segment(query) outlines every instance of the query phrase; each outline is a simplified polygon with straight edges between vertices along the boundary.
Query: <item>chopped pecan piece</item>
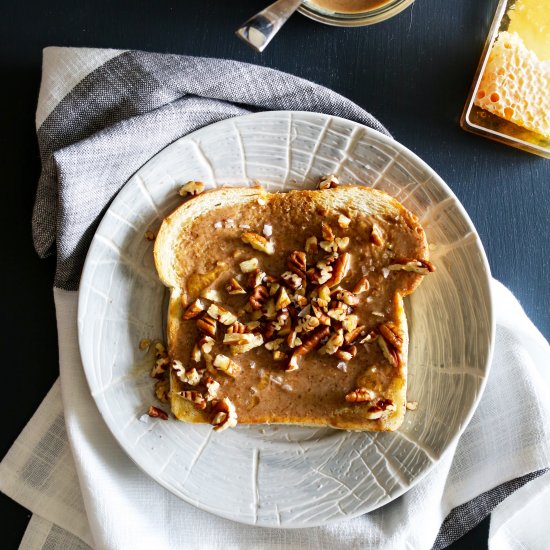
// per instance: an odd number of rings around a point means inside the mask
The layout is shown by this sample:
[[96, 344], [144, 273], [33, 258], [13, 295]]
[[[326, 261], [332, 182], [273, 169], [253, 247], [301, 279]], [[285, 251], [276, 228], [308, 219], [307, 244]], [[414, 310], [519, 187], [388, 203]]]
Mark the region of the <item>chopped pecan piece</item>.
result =
[[370, 238], [371, 242], [376, 246], [382, 246], [384, 243], [384, 237], [382, 232], [378, 225], [374, 223], [372, 227]]
[[145, 233], [145, 239], [149, 241], [154, 241], [156, 237], [154, 233], [150, 230], [147, 230]]
[[305, 355], [310, 352], [316, 349], [320, 344], [322, 340], [330, 334], [330, 327], [324, 325], [316, 328], [309, 334], [302, 339], [302, 343], [299, 347], [295, 348], [294, 355], [299, 356]]
[[241, 235], [241, 240], [246, 243], [251, 245], [255, 249], [265, 253], [269, 255], [273, 255], [275, 250], [274, 249], [273, 243], [269, 241], [264, 237], [256, 233], [250, 232], [246, 232]]
[[281, 310], [291, 304], [291, 301], [289, 297], [285, 287], [281, 287], [279, 291], [279, 292], [275, 305], [276, 310]]
[[342, 322], [342, 327], [348, 332], [354, 331], [358, 324], [358, 316], [354, 314], [351, 314], [346, 317]]
[[148, 339], [144, 338], [140, 340], [139, 345], [139, 349], [143, 351], [149, 348], [151, 344], [151, 341]]
[[203, 354], [207, 354], [211, 352], [215, 343], [214, 339], [208, 335], [204, 335], [198, 342], [198, 346], [200, 347], [201, 351]]
[[337, 187], [340, 183], [338, 179], [335, 175], [329, 175], [321, 178], [319, 184], [319, 189], [325, 189]]
[[296, 327], [296, 332], [302, 332], [307, 333], [313, 330], [320, 325], [319, 319], [311, 315], [307, 315], [301, 319], [298, 323]]
[[196, 363], [200, 362], [202, 354], [201, 350], [198, 344], [196, 343], [193, 348], [191, 354], [191, 360]]
[[237, 322], [237, 317], [232, 313], [221, 306], [213, 304], [207, 310], [208, 315], [214, 319], [225, 325], [232, 325], [236, 320]]
[[299, 367], [299, 355], [294, 351], [285, 369], [286, 372], [291, 372], [297, 370]]
[[351, 222], [351, 219], [343, 214], [340, 214], [338, 218], [338, 224], [340, 227], [345, 229], [348, 228]]
[[390, 343], [380, 334], [377, 339], [377, 342], [382, 351], [384, 356], [390, 364], [394, 367], [398, 367], [400, 364], [400, 351], [397, 349]]
[[327, 315], [331, 318], [337, 321], [344, 321], [348, 315], [347, 306], [341, 302], [337, 302], [337, 306], [332, 308], [328, 310]]
[[215, 337], [217, 330], [217, 325], [216, 320], [206, 313], [204, 316], [196, 321], [196, 325], [198, 329], [201, 333], [205, 334], [211, 337]]
[[174, 360], [172, 363], [172, 367], [180, 381], [189, 385], [194, 386], [198, 385], [200, 381], [200, 376], [197, 370], [194, 368], [186, 370], [182, 363], [178, 360]]
[[290, 331], [287, 337], [287, 342], [288, 346], [292, 349], [301, 345], [302, 341], [301, 340], [297, 335], [297, 334], [296, 330], [290, 330]]
[[363, 387], [356, 389], [345, 396], [345, 399], [347, 402], [354, 403], [368, 402], [374, 400], [376, 396], [373, 391]]
[[393, 323], [384, 323], [379, 325], [378, 329], [380, 333], [383, 337], [388, 343], [399, 351], [401, 351], [403, 346], [403, 339], [402, 335], [398, 333], [397, 329]]
[[258, 267], [259, 263], [257, 258], [251, 258], [240, 263], [240, 268], [243, 273], [247, 273], [255, 271]]
[[266, 349], [271, 350], [269, 351], [274, 351], [278, 350], [280, 346], [283, 342], [283, 338], [278, 338], [276, 339], [266, 343], [265, 345]]
[[273, 358], [275, 361], [279, 361], [284, 360], [287, 356], [288, 355], [283, 352], [279, 351], [275, 350], [277, 351], [273, 351]]
[[189, 401], [193, 402], [196, 409], [199, 410], [204, 410], [207, 404], [206, 400], [200, 391], [193, 390], [184, 390], [186, 391], [177, 392], [177, 395]]
[[394, 405], [392, 400], [388, 399], [380, 399], [374, 404], [369, 407], [366, 416], [368, 419], [373, 420], [378, 419], [382, 417], [395, 410], [396, 410], [396, 406]]
[[339, 347], [344, 343], [344, 338], [343, 333], [341, 330], [337, 332], [332, 334], [329, 339], [324, 346], [320, 349], [320, 353], [325, 353], [329, 355], [335, 354]]
[[264, 342], [263, 335], [255, 333], [245, 334], [240, 335], [242, 339], [246, 340], [246, 343], [242, 344], [232, 344], [231, 347], [232, 354], [235, 355], [245, 353], [256, 347], [261, 346]]
[[337, 292], [337, 299], [345, 303], [346, 305], [354, 307], [358, 305], [360, 301], [359, 297], [347, 290], [342, 289]]
[[153, 378], [159, 379], [163, 378], [167, 370], [169, 363], [170, 365], [170, 360], [166, 354], [156, 359], [151, 371], [149, 375]]
[[318, 307], [314, 304], [311, 305], [313, 313], [315, 316], [319, 321], [319, 323], [325, 325], [330, 326], [332, 321], [330, 317], [326, 314]]
[[190, 304], [183, 314], [182, 319], [187, 320], [195, 318], [199, 315], [204, 311], [205, 307], [203, 303], [202, 303], [200, 299], [196, 299], [195, 301]]
[[357, 355], [357, 350], [356, 346], [349, 345], [347, 346], [343, 346], [338, 349], [334, 355], [343, 361], [349, 361]]
[[288, 268], [302, 279], [305, 279], [306, 263], [307, 263], [306, 252], [294, 250], [288, 257], [287, 264]]
[[188, 195], [194, 196], [199, 194], [203, 192], [205, 187], [204, 183], [197, 181], [189, 181], [184, 185], [180, 188], [179, 193], [180, 196], [184, 197]]
[[351, 256], [348, 252], [343, 252], [335, 261], [333, 265], [333, 269], [331, 277], [326, 281], [326, 285], [330, 287], [338, 286], [348, 273], [351, 261]]
[[424, 275], [435, 271], [435, 266], [430, 262], [426, 260], [406, 258], [395, 258], [392, 264], [388, 266], [388, 269], [394, 271], [401, 270], [418, 273]]
[[326, 285], [322, 285], [318, 290], [318, 295], [317, 304], [321, 307], [326, 307], [329, 305], [330, 299], [330, 293], [331, 295], [330, 288]]
[[245, 324], [242, 323], [238, 321], [237, 321], [231, 325], [227, 330], [227, 334], [242, 334], [250, 332], [251, 328]]
[[170, 381], [165, 378], [156, 382], [154, 387], [155, 391], [155, 395], [159, 401], [165, 403], [169, 403], [169, 399]]
[[313, 255], [317, 253], [318, 248], [318, 244], [317, 237], [313, 236], [306, 239], [305, 246], [305, 250], [307, 254]]
[[230, 376], [234, 378], [239, 374], [241, 370], [240, 366], [228, 357], [222, 354], [218, 354], [214, 359], [213, 366]]
[[213, 404], [211, 423], [214, 427], [214, 431], [222, 431], [228, 428], [236, 427], [238, 419], [235, 407], [229, 398], [226, 397], [219, 401], [215, 401]]
[[259, 268], [249, 274], [247, 283], [249, 287], [253, 289], [258, 286], [262, 284], [267, 277], [265, 272], [261, 271]]
[[328, 223], [322, 222], [321, 230], [322, 230], [323, 239], [326, 241], [330, 242], [334, 241], [335, 237], [335, 235], [332, 229]]
[[346, 344], [353, 344], [365, 329], [365, 325], [362, 325], [357, 327], [351, 331], [347, 332], [345, 336], [344, 337]]
[[259, 285], [254, 288], [252, 295], [249, 298], [249, 303], [253, 310], [260, 310], [265, 305], [269, 298], [269, 292], [264, 285]]
[[207, 401], [211, 401], [217, 397], [220, 386], [219, 382], [218, 382], [209, 376], [206, 376], [204, 381], [207, 390], [206, 399]]
[[296, 290], [302, 287], [304, 279], [295, 273], [291, 271], [286, 271], [281, 275], [281, 279], [284, 285], [292, 290]]
[[355, 294], [360, 294], [369, 290], [370, 286], [370, 284], [368, 279], [365, 275], [364, 277], [360, 278], [355, 285], [351, 291]]
[[348, 247], [350, 241], [348, 237], [344, 237], [340, 238], [338, 237], [331, 241], [320, 241], [320, 247], [327, 252], [336, 252], [344, 250]]
[[239, 281], [235, 278], [231, 278], [227, 286], [226, 287], [227, 292], [232, 295], [242, 294], [246, 294], [246, 292], [244, 288], [240, 285]]
[[155, 418], [159, 418], [163, 420], [167, 420], [168, 418], [168, 414], [164, 411], [163, 410], [152, 405], [149, 408], [149, 409], [147, 414], [151, 417]]

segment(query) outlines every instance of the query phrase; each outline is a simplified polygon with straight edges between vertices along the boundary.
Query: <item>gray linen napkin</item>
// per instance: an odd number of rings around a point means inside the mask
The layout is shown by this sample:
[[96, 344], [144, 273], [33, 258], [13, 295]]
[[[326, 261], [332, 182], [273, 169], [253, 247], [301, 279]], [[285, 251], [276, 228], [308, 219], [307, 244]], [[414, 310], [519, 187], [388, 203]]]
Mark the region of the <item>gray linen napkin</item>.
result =
[[[368, 112], [333, 91], [297, 77], [267, 68], [227, 60], [127, 51], [114, 56], [87, 75], [61, 100], [40, 126], [38, 136], [42, 165], [33, 218], [33, 233], [36, 250], [42, 257], [52, 253], [55, 242], [57, 249], [57, 265], [55, 287], [66, 290], [77, 290], [87, 250], [100, 219], [113, 198], [135, 171], [160, 150], [178, 138], [201, 127], [223, 119], [261, 110], [302, 110], [322, 112], [354, 120], [389, 135], [383, 125]], [[451, 511], [442, 526], [433, 548], [444, 548], [477, 524], [503, 499], [542, 471], [504, 484]]]

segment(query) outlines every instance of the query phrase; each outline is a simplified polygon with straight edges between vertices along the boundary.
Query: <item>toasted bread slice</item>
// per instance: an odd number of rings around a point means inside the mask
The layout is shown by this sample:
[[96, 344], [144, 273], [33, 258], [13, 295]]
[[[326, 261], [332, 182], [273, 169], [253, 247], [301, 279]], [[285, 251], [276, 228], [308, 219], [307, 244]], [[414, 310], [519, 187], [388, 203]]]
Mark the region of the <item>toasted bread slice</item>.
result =
[[425, 234], [416, 217], [388, 194], [362, 186], [350, 185], [326, 189], [268, 193], [260, 188], [226, 188], [209, 191], [188, 200], [165, 219], [155, 241], [155, 262], [160, 278], [170, 290], [167, 330], [168, 352], [171, 359], [169, 396], [172, 411], [178, 419], [189, 422], [211, 422], [217, 430], [237, 424], [278, 423], [379, 431], [397, 429], [404, 419], [406, 398], [408, 333], [402, 298], [414, 290], [427, 272], [432, 271]]

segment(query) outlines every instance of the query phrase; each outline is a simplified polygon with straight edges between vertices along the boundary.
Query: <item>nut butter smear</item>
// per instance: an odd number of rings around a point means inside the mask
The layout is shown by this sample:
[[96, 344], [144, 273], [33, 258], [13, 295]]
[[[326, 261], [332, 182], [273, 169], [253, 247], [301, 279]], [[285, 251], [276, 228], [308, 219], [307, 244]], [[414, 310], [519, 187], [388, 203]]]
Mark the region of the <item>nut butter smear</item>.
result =
[[[414, 288], [420, 276], [434, 270], [429, 261], [414, 259], [426, 242], [414, 216], [404, 209], [401, 215], [366, 215], [349, 202], [327, 211], [304, 192], [269, 194], [252, 204], [219, 206], [195, 219], [177, 245], [176, 260], [182, 293], [182, 321], [176, 338], [169, 344], [172, 408], [178, 418], [178, 403], [191, 402], [196, 410], [193, 421], [209, 421], [218, 430], [240, 423], [284, 423], [321, 424], [344, 428], [389, 417], [397, 411], [393, 399], [406, 385], [405, 326], [401, 292]], [[333, 175], [320, 183], [328, 191], [339, 183]]]

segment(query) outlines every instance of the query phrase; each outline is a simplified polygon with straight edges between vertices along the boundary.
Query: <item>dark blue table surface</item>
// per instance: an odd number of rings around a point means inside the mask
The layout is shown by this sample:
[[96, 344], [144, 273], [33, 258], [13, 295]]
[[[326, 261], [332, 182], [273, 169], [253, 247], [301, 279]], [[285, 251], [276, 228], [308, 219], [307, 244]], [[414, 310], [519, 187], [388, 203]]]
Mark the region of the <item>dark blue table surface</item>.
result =
[[[7, 353], [4, 366], [6, 386], [2, 403], [3, 418], [0, 453], [3, 457], [58, 375], [55, 321], [52, 293], [54, 259], [39, 260], [33, 252], [30, 231], [31, 208], [40, 165], [34, 132], [34, 115], [40, 79], [41, 49], [50, 45], [122, 48], [221, 57], [247, 61], [287, 71], [330, 87], [376, 115], [399, 141], [414, 151], [438, 172], [461, 200], [482, 238], [494, 277], [510, 287], [543, 334], [550, 337], [550, 263], [549, 259], [550, 161], [468, 134], [459, 128], [459, 119], [498, 0], [419, 0], [396, 18], [372, 27], [349, 29], [326, 27], [296, 14], [261, 56], [233, 37], [233, 29], [267, 3], [261, 0], [185, 0], [178, 2], [166, 0], [80, 0], [28, 0], [24, 2], [3, 2], [0, 21], [0, 67], [3, 81], [0, 90], [0, 135], [4, 197], [4, 240], [7, 252], [3, 271], [2, 332]], [[4, 519], [3, 548], [17, 548], [28, 519], [28, 513], [2, 495], [0, 513]], [[487, 521], [452, 548], [486, 548]]]

